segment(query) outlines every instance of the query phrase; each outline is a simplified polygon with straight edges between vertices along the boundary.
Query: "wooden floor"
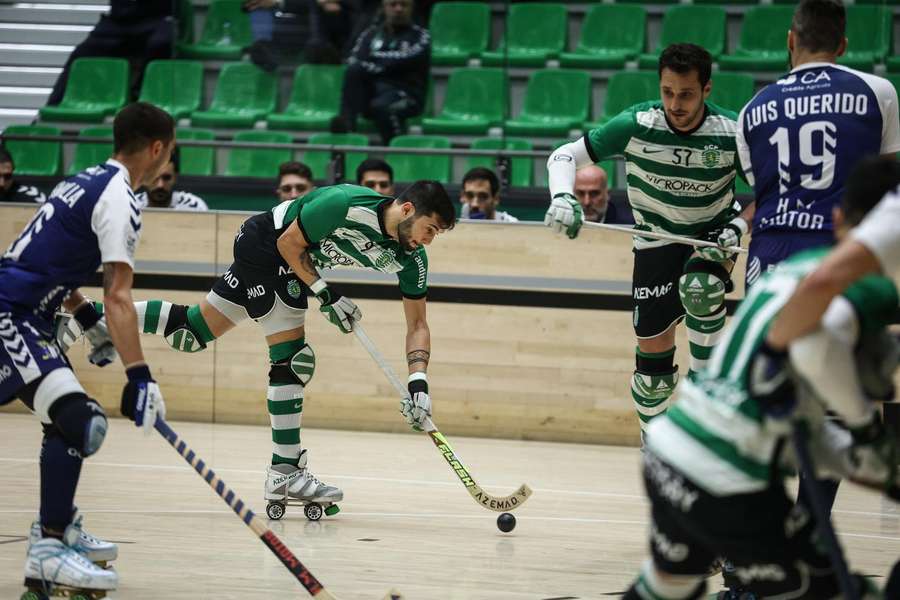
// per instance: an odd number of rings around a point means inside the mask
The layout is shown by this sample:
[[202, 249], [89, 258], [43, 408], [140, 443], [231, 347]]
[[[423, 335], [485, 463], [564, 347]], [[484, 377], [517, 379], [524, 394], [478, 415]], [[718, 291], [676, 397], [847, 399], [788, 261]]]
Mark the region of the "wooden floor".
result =
[[[509, 493], [524, 480], [536, 490], [529, 502], [515, 513], [519, 524], [511, 535], [498, 532], [494, 514], [473, 503], [425, 435], [362, 433], [304, 429], [304, 445], [310, 449], [312, 472], [346, 491], [341, 514], [310, 524], [297, 508], [270, 526], [338, 598], [380, 599], [390, 587], [398, 588], [407, 600], [610, 598], [627, 588], [645, 555], [646, 506], [638, 476], [639, 451], [628, 448], [460, 438], [451, 440], [479, 482], [494, 493]], [[101, 453], [86, 462], [77, 499], [90, 532], [120, 543], [120, 589], [110, 597], [136, 600], [230, 598], [243, 600], [308, 597], [296, 581], [160, 436], [144, 437], [130, 423], [115, 419]], [[38, 492], [37, 459], [41, 431], [35, 417], [0, 414], [0, 599], [18, 598], [28, 529], [36, 511]], [[263, 513], [262, 488], [269, 451], [269, 430], [264, 427], [173, 422], [172, 426], [256, 510]], [[900, 552], [900, 512], [877, 495], [845, 484], [838, 498], [836, 516], [852, 564], [867, 574], [884, 575]]]

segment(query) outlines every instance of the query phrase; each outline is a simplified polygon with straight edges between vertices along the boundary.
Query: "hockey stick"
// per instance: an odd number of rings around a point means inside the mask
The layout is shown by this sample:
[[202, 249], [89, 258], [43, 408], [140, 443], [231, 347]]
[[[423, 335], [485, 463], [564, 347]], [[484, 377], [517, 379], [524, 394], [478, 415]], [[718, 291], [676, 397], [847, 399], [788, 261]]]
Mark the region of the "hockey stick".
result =
[[[324, 587], [290, 550], [236, 494], [195, 453], [171, 428], [163, 418], [157, 418], [155, 428], [169, 443], [194, 469], [278, 558], [308, 592], [312, 596], [321, 600], [337, 600], [335, 596], [327, 591]], [[385, 596], [383, 600], [400, 600], [402, 596], [392, 591]]]
[[817, 522], [819, 532], [824, 539], [831, 564], [845, 600], [859, 600], [860, 596], [851, 576], [841, 547], [830, 519], [829, 511], [824, 502], [816, 479], [814, 465], [808, 447], [808, 437], [804, 426], [794, 421], [792, 425], [792, 433], [793, 443], [798, 459], [802, 476], [801, 483], [805, 488], [809, 498], [813, 515]]
[[[521, 505], [530, 497], [533, 492], [527, 484], [522, 484], [514, 493], [503, 497], [493, 496], [482, 489], [474, 480], [452, 448], [449, 442], [438, 429], [430, 418], [426, 418], [425, 425], [426, 432], [465, 487], [474, 500], [487, 509], [497, 512], [505, 512], [513, 510]], [[386, 376], [389, 381], [400, 395], [405, 398], [409, 397], [408, 391], [402, 383], [358, 322], [352, 328], [359, 341]]]

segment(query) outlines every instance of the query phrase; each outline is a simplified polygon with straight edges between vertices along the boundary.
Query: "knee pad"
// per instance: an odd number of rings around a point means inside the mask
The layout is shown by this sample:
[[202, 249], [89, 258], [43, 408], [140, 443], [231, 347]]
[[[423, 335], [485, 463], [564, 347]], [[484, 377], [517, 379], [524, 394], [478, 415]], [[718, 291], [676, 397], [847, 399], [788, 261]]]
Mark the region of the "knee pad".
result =
[[674, 364], [675, 347], [669, 351], [658, 353], [645, 353], [636, 349], [636, 368], [633, 374], [632, 385], [632, 392], [637, 394], [642, 398], [650, 400], [662, 400], [668, 398], [674, 391], [678, 381], [678, 366]]
[[201, 335], [189, 321], [188, 314], [189, 306], [172, 304], [164, 333], [164, 337], [168, 345], [179, 352], [194, 353], [204, 350], [207, 346]]
[[717, 312], [724, 303], [724, 296], [734, 288], [729, 272], [719, 263], [699, 258], [692, 258], [686, 263], [684, 271], [679, 280], [679, 295], [684, 309], [693, 316], [702, 317], [711, 315]]
[[298, 342], [296, 350], [286, 359], [272, 363], [269, 376], [271, 383], [290, 384], [300, 383], [304, 388], [314, 375], [316, 361], [314, 352], [308, 344]]
[[102, 407], [94, 400], [82, 393], [72, 393], [58, 398], [53, 404], [49, 412], [52, 423], [56, 430], [66, 442], [80, 452], [84, 458], [97, 452], [104, 441], [108, 426], [106, 416]]

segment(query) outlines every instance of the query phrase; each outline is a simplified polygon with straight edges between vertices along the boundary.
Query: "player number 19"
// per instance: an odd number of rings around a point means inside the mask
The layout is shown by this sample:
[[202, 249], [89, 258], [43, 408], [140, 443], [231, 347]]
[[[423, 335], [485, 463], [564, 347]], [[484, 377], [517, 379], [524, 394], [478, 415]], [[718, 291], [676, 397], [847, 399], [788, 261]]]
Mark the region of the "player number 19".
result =
[[[828, 121], [813, 121], [804, 124], [798, 131], [799, 159], [807, 172], [800, 172], [800, 185], [806, 189], [821, 190], [829, 188], [832, 184], [834, 176], [835, 158], [834, 150], [837, 142], [835, 124]], [[782, 194], [788, 192], [788, 185], [794, 177], [791, 162], [791, 145], [788, 128], [779, 127], [769, 139], [770, 143], [777, 146], [780, 180], [780, 190]], [[817, 134], [821, 135], [820, 142], [815, 145], [814, 140]]]

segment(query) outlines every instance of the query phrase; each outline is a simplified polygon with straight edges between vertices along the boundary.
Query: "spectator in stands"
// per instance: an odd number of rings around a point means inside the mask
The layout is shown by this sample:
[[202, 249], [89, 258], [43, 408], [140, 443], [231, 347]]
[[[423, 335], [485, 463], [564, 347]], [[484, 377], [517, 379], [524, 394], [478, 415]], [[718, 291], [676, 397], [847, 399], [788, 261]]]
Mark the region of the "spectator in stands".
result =
[[359, 115], [371, 118], [379, 131], [382, 143], [387, 145], [391, 139], [404, 131], [406, 119], [422, 113], [427, 90], [431, 48], [430, 34], [426, 29], [412, 23], [413, 0], [382, 0], [384, 16], [362, 32], [355, 42], [349, 56], [343, 84], [340, 113], [331, 122], [331, 132], [342, 133], [355, 130]]
[[85, 40], [75, 47], [57, 80], [47, 101], [47, 105], [57, 105], [62, 101], [71, 65], [75, 59], [85, 57], [112, 57], [129, 59], [132, 66], [132, 98], [138, 96], [145, 66], [152, 60], [171, 58], [175, 35], [172, 14], [173, 4], [172, 0], [110, 0], [108, 13], [103, 15]]
[[393, 168], [385, 161], [380, 159], [370, 158], [360, 163], [356, 171], [356, 181], [358, 185], [370, 188], [383, 195], [393, 197], [395, 194], [395, 190], [393, 178]]
[[11, 155], [4, 147], [0, 146], [0, 202], [16, 202], [31, 203], [35, 202], [42, 203], [46, 200], [44, 193], [34, 186], [20, 185], [14, 179], [15, 164]]
[[462, 204], [461, 214], [462, 218], [482, 219], [506, 222], [516, 222], [519, 220], [506, 212], [496, 210], [500, 200], [500, 187], [499, 180], [492, 170], [482, 167], [475, 167], [467, 172], [463, 179], [460, 200]]
[[610, 201], [610, 195], [608, 185], [608, 175], [604, 169], [596, 165], [592, 165], [576, 171], [574, 193], [582, 207], [585, 221], [614, 224], [633, 223], [628, 214], [620, 217], [618, 208]]
[[162, 169], [149, 190], [140, 192], [136, 197], [140, 208], [166, 208], [184, 211], [207, 211], [208, 207], [204, 200], [189, 192], [174, 189], [179, 171], [179, 162], [178, 149], [176, 148], [172, 151], [169, 163]]
[[291, 200], [304, 196], [315, 189], [312, 171], [305, 163], [293, 161], [283, 163], [279, 166], [279, 170], [277, 182], [276, 193], [280, 202]]

